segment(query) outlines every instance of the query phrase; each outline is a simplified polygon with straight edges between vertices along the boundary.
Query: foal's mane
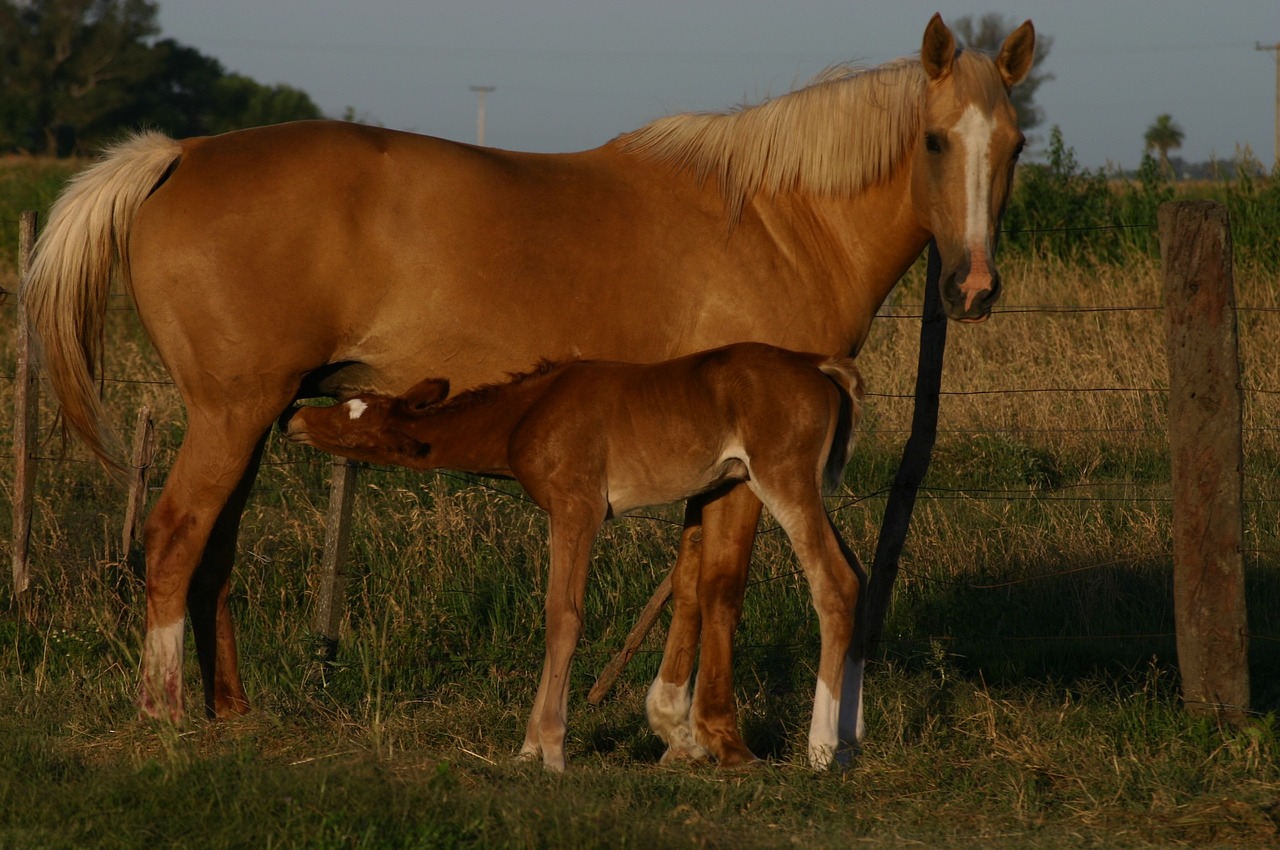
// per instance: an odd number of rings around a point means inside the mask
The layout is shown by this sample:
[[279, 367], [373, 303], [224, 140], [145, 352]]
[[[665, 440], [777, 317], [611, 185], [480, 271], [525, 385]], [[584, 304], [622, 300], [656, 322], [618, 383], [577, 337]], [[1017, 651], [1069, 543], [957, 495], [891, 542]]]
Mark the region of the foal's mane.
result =
[[[719, 113], [700, 112], [677, 114], [661, 118], [616, 139], [623, 150], [694, 171], [699, 182], [714, 176], [736, 222], [746, 201], [758, 193], [772, 194], [792, 190], [829, 196], [851, 196], [891, 175], [919, 136], [927, 78], [918, 58], [901, 58], [867, 70], [841, 64], [826, 69], [804, 87], [759, 104]], [[999, 87], [993, 62], [972, 51], [960, 51], [954, 68], [968, 77], [988, 77]], [[983, 74], [981, 64], [990, 66], [990, 73]]]
[[501, 393], [526, 382], [546, 375], [557, 370], [566, 363], [543, 358], [530, 370], [518, 373], [510, 373], [506, 380], [478, 386], [451, 396], [425, 409], [431, 412], [461, 412], [495, 402]]

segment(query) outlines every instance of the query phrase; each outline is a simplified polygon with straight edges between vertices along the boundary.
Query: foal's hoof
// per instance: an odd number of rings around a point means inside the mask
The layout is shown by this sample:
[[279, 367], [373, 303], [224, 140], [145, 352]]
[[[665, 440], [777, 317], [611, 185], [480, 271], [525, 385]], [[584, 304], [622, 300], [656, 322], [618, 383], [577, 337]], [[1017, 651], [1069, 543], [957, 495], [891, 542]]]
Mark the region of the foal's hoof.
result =
[[567, 762], [562, 753], [558, 758], [541, 751], [537, 748], [526, 746], [515, 757], [516, 763], [532, 765], [541, 762], [546, 771], [556, 773], [563, 773], [567, 767]]

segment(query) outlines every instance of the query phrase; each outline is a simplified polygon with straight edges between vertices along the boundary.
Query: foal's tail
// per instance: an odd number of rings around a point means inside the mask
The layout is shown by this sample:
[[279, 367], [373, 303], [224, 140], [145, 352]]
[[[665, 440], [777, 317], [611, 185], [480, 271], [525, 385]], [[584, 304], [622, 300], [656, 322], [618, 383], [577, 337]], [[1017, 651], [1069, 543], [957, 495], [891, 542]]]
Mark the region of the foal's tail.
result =
[[75, 176], [52, 207], [48, 223], [36, 243], [33, 261], [19, 291], [51, 386], [60, 403], [67, 426], [87, 443], [99, 460], [113, 473], [123, 470], [116, 448], [118, 441], [106, 419], [94, 378], [101, 362], [105, 316], [112, 279], [116, 268], [129, 288], [128, 249], [131, 225], [139, 207], [181, 155], [179, 143], [157, 132], [139, 134], [107, 151], [104, 160]]
[[856, 428], [861, 419], [864, 388], [861, 374], [852, 358], [832, 358], [819, 365], [819, 369], [833, 381], [841, 392], [841, 406], [823, 474], [823, 483], [827, 490], [835, 490], [843, 482], [844, 471], [856, 440]]

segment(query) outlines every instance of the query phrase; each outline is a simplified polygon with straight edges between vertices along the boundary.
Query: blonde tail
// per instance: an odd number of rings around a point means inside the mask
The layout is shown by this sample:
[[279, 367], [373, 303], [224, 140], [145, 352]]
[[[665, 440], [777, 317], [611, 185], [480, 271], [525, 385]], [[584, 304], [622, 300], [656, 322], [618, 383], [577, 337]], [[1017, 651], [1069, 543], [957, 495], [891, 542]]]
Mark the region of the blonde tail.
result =
[[47, 225], [37, 240], [31, 266], [19, 289], [51, 388], [58, 399], [67, 425], [85, 442], [110, 472], [124, 469], [116, 448], [120, 442], [106, 419], [94, 378], [101, 363], [105, 313], [116, 264], [127, 287], [129, 279], [127, 249], [131, 224], [140, 205], [156, 187], [181, 154], [179, 143], [157, 132], [141, 133], [108, 150], [104, 159], [75, 177], [53, 205]]

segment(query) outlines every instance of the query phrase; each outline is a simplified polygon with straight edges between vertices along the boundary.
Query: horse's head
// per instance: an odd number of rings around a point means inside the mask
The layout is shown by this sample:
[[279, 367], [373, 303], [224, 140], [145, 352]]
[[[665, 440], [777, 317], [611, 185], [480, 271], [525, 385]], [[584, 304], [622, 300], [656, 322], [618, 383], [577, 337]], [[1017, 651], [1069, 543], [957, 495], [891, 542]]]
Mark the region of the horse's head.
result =
[[925, 105], [913, 162], [912, 197], [923, 227], [934, 236], [942, 260], [941, 295], [948, 317], [963, 321], [986, 320], [1000, 292], [1000, 278], [993, 261], [1000, 220], [1011, 190], [1014, 167], [1025, 142], [1008, 91], [1032, 69], [1035, 35], [1029, 20], [1008, 36], [995, 60], [972, 51], [959, 51], [950, 29], [935, 14], [925, 31], [920, 58], [928, 80]]
[[348, 458], [374, 463], [413, 466], [420, 464], [431, 447], [405, 433], [404, 423], [447, 396], [450, 383], [441, 379], [426, 379], [401, 396], [365, 394], [331, 406], [296, 408], [280, 423], [288, 439]]

